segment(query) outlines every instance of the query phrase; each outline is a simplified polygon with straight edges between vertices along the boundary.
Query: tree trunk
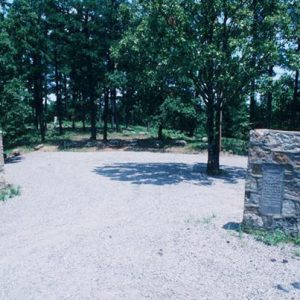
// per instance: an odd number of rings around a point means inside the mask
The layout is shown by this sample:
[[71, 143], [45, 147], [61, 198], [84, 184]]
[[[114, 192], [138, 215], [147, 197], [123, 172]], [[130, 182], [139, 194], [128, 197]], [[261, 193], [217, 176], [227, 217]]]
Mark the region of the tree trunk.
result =
[[112, 89], [111, 90], [111, 97], [112, 113], [112, 119], [114, 126], [113, 126], [117, 132], [118, 130], [119, 132], [119, 121], [117, 107], [116, 101], [117, 93], [115, 88], [114, 88]]
[[104, 96], [104, 103], [103, 120], [103, 141], [105, 141], [106, 142], [108, 138], [108, 114], [109, 96], [109, 90], [107, 89], [105, 89]]
[[36, 129], [38, 130], [38, 121], [37, 114], [37, 110], [35, 106], [35, 103], [32, 107], [32, 120]]
[[125, 106], [125, 117], [124, 115], [125, 121], [125, 128], [127, 129], [129, 125], [130, 121], [130, 111], [128, 103], [128, 99], [129, 95], [128, 96], [128, 91], [127, 91], [123, 94]]
[[40, 125], [41, 123], [40, 127], [41, 139], [42, 142], [45, 142], [46, 126], [45, 127], [44, 114], [42, 110], [41, 115], [41, 120]]
[[[97, 136], [97, 130], [96, 126], [97, 116], [97, 106], [95, 98], [95, 86], [94, 82], [92, 78], [90, 78], [89, 81], [90, 85], [89, 86], [89, 105], [90, 113], [91, 131], [91, 135], [90, 139], [92, 140], [96, 140]], [[89, 72], [92, 73], [92, 72], [93, 71]]]
[[219, 174], [220, 170], [220, 164], [219, 160], [220, 152], [220, 140], [221, 134], [220, 136], [221, 110], [221, 106], [219, 105], [215, 108], [213, 99], [208, 101], [207, 108], [207, 123], [208, 145], [208, 156], [207, 169], [207, 173], [211, 175], [215, 175]]
[[[36, 110], [36, 121], [38, 125], [38, 127], [40, 131], [41, 141], [44, 142], [45, 140], [45, 133], [44, 114], [43, 93], [43, 74], [40, 72], [36, 72], [34, 75], [33, 86], [34, 94], [33, 92], [34, 97], [34, 101]], [[41, 69], [41, 57], [38, 53], [33, 56], [33, 63], [36, 68], [37, 69]]]
[[[266, 127], [269, 129], [273, 128], [272, 127], [272, 110], [273, 94], [271, 88], [272, 88], [272, 84], [270, 84], [268, 88], [267, 97], [267, 104], [266, 121]], [[268, 70], [269, 81], [270, 80], [271, 82], [273, 75], [273, 66], [270, 66]]]
[[86, 110], [85, 101], [85, 97], [82, 93], [81, 98], [81, 109], [82, 113], [81, 115], [82, 125], [83, 131], [86, 131]]
[[61, 79], [60, 74], [58, 69], [57, 54], [55, 54], [55, 89], [56, 97], [57, 111], [57, 115], [59, 123], [59, 134], [61, 135], [63, 134], [62, 115], [62, 104], [61, 85]]
[[70, 117], [68, 113], [69, 112], [68, 93], [68, 82], [67, 77], [66, 75], [62, 75], [62, 90], [63, 98], [64, 110], [66, 113], [69, 121], [70, 121]]
[[159, 140], [163, 140], [163, 125], [160, 121], [158, 129], [158, 138]]
[[[299, 94], [299, 70], [296, 70], [295, 75], [294, 85], [293, 98], [291, 108], [291, 128], [292, 130], [296, 130], [299, 129], [299, 122], [300, 120], [298, 119], [299, 113], [299, 98], [298, 100]], [[298, 45], [297, 52], [300, 52], [300, 37], [298, 40]]]
[[[44, 93], [45, 102], [44, 107], [44, 120], [45, 132], [47, 132], [48, 128], [47, 120], [48, 110], [48, 104], [47, 93], [48, 92]], [[46, 90], [46, 88], [43, 89]]]
[[219, 117], [219, 127], [218, 125], [219, 131], [219, 149], [221, 153], [222, 150], [222, 130], [223, 116], [223, 112], [222, 108], [220, 108]]
[[44, 111], [43, 103], [42, 86], [42, 79], [40, 76], [35, 83], [35, 99], [37, 102], [37, 112], [39, 128], [40, 132], [41, 140], [43, 143], [45, 140], [45, 130]]
[[77, 93], [74, 89], [73, 87], [72, 98], [72, 117], [71, 115], [72, 121], [72, 128], [74, 131], [76, 127], [75, 123], [76, 115], [75, 117], [76, 113], [76, 107], [77, 97]]
[[96, 140], [97, 136], [96, 122], [97, 112], [97, 105], [96, 105], [93, 92], [91, 92], [90, 99], [90, 110], [91, 128], [91, 140]]
[[255, 118], [256, 108], [255, 91], [255, 80], [252, 80], [251, 83], [250, 100], [250, 125], [253, 130], [256, 126], [256, 116]]
[[[258, 31], [259, 17], [259, 10], [258, 1], [260, 0], [252, 0], [251, 6], [252, 12], [253, 22], [252, 20], [251, 32], [253, 47], [254, 47], [257, 42], [258, 38], [258, 34], [259, 30]], [[250, 115], [249, 119], [250, 121], [250, 126], [252, 129], [256, 128], [256, 119], [257, 121], [256, 114], [256, 98], [255, 100], [256, 84], [255, 79], [252, 79], [251, 83], [250, 84]], [[257, 54], [253, 52], [251, 60], [250, 65], [251, 72], [256, 72], [257, 68]]]
[[126, 130], [130, 124], [132, 120], [131, 112], [132, 108], [132, 98], [134, 93], [134, 89], [130, 88], [128, 88], [124, 94], [123, 93], [125, 108], [125, 116]]

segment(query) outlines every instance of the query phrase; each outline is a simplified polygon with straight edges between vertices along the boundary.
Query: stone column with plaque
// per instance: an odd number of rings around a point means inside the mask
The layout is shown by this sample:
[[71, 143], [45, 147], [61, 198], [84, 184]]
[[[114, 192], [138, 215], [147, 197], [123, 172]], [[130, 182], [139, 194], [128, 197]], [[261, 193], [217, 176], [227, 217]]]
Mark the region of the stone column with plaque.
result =
[[296, 236], [300, 236], [300, 132], [289, 132], [263, 129], [251, 131], [250, 137], [248, 169], [246, 181], [245, 202], [243, 224], [246, 228], [272, 230], [279, 229], [289, 234]]
[[0, 130], [0, 191], [6, 187], [6, 185], [4, 177], [4, 155], [3, 151], [2, 134]]

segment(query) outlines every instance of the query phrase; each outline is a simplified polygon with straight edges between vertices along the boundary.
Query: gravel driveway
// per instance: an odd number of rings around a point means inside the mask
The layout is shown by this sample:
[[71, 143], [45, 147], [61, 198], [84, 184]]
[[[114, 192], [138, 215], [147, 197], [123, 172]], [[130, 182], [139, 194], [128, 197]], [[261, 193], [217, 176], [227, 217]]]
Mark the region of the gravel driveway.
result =
[[180, 299], [184, 300], [221, 299], [300, 299], [300, 263], [292, 246], [267, 246], [244, 234], [240, 236], [234, 231], [225, 229], [241, 221], [242, 217], [246, 157], [224, 156], [221, 161], [226, 170], [226, 176], [219, 178], [205, 177], [204, 172], [206, 155], [165, 154], [140, 152], [54, 153], [36, 153], [27, 154], [19, 161], [6, 165], [7, 180], [21, 187], [21, 196], [0, 204], [0, 299], [94, 299], [105, 300]]

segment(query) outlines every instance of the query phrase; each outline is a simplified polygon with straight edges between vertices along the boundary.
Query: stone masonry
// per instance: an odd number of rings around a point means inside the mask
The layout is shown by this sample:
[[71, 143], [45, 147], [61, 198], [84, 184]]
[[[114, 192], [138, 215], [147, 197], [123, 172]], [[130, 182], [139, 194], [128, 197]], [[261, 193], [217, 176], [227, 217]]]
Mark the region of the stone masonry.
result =
[[243, 223], [246, 228], [274, 230], [279, 229], [295, 236], [300, 236], [300, 132], [292, 132], [269, 130], [252, 130], [250, 136], [248, 169], [246, 181], [245, 203]]
[[5, 185], [4, 174], [4, 160], [3, 151], [2, 134], [0, 130], [0, 191], [4, 188], [6, 184]]

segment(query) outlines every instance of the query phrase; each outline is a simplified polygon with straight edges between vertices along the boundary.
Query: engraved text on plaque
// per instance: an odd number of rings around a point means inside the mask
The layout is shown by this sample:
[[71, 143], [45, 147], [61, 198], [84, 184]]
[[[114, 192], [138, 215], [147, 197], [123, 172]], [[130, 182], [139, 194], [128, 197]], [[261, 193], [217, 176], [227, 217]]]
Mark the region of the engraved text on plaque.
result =
[[272, 214], [281, 214], [282, 209], [283, 191], [284, 168], [281, 166], [269, 164], [265, 164], [263, 168], [262, 194], [260, 204], [260, 209], [261, 213], [265, 215]]

